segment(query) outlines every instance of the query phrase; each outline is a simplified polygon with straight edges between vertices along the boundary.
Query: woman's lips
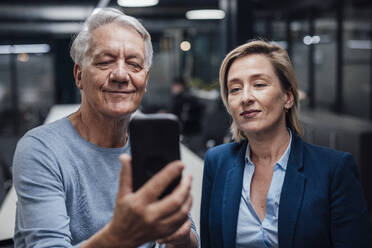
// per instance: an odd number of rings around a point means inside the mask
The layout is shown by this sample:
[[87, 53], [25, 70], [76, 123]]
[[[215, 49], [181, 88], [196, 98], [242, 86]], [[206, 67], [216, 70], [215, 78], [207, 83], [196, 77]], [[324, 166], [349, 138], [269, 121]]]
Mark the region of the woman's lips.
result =
[[259, 112], [260, 113], [261, 111], [259, 110], [246, 110], [248, 111], [244, 111], [240, 113], [240, 117], [241, 116], [245, 118], [252, 118], [257, 116]]

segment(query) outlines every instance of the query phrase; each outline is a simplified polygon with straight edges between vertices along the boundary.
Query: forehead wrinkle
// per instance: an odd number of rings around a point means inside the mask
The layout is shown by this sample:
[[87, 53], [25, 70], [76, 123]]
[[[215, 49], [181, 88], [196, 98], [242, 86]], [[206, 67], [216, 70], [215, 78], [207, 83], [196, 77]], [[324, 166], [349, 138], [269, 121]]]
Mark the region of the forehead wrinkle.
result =
[[257, 73], [250, 76], [250, 77], [252, 80], [264, 78], [267, 79], [272, 79], [272, 77], [266, 73]]
[[[142, 41], [142, 36], [133, 27], [129, 26], [124, 26], [114, 23], [110, 23], [99, 27], [97, 29], [93, 30], [89, 40], [89, 48], [87, 52], [88, 55], [96, 56], [103, 51], [108, 51], [109, 54], [117, 53], [119, 51], [135, 51], [137, 47], [131, 47], [136, 44], [134, 44], [123, 42], [119, 40], [115, 39], [115, 35], [111, 37], [112, 34], [108, 35], [103, 35], [102, 33], [104, 29], [111, 25], [118, 26], [118, 28], [123, 29], [130, 32], [135, 32]], [[135, 52], [137, 57], [143, 57], [139, 52]], [[143, 46], [143, 54], [145, 52]], [[122, 30], [118, 31], [122, 33]]]
[[[254, 80], [263, 78], [264, 79], [269, 79], [269, 80], [273, 78], [269, 75], [265, 73], [256, 73], [252, 75], [249, 75], [249, 80]], [[234, 83], [239, 82], [242, 80], [238, 77], [234, 77], [230, 79], [228, 77], [227, 83]]]
[[230, 79], [228, 79], [227, 84], [227, 85], [235, 83], [239, 83], [242, 81], [238, 78], [234, 77]]
[[110, 57], [114, 57], [113, 53], [111, 52], [113, 51], [103, 50], [101, 51], [99, 51], [93, 54], [93, 58], [103, 57], [107, 56]]

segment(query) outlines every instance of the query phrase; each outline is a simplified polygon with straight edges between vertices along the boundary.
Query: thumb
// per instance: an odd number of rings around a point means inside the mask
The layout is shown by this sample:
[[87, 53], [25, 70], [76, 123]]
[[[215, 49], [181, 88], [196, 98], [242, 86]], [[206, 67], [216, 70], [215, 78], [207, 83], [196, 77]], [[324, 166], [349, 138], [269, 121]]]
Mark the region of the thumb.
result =
[[133, 192], [132, 179], [132, 175], [131, 158], [129, 155], [125, 154], [121, 154], [119, 158], [119, 159], [122, 164], [122, 166], [120, 174], [119, 184], [118, 195], [116, 195], [120, 198], [128, 194]]

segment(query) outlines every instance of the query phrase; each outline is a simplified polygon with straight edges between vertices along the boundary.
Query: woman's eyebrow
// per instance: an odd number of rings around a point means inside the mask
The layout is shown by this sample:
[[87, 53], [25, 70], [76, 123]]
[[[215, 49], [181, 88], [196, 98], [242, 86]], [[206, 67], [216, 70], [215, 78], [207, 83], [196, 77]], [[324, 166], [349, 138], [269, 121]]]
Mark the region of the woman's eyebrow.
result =
[[256, 73], [258, 74], [254, 74], [249, 77], [252, 79], [259, 79], [263, 78], [266, 79], [270, 79], [272, 78], [268, 75], [264, 73]]
[[227, 84], [238, 83], [242, 81], [238, 78], [232, 78], [227, 80]]

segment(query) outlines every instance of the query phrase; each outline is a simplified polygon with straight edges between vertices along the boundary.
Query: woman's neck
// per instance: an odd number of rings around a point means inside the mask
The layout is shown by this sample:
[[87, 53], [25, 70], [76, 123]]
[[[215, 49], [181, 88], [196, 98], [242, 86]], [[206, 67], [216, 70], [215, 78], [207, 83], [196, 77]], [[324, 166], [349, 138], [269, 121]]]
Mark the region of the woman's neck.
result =
[[130, 115], [120, 119], [110, 119], [106, 118], [101, 115], [94, 114], [84, 110], [80, 108], [80, 109], [69, 117], [69, 119], [72, 123], [79, 135], [89, 142], [98, 146], [109, 148], [115, 148], [122, 147], [126, 144], [128, 135], [128, 126], [130, 118]]
[[264, 164], [268, 164], [273, 165], [279, 160], [286, 150], [290, 141], [290, 134], [285, 126], [276, 130], [254, 134], [250, 134], [248, 137], [250, 149], [250, 158], [254, 164], [264, 162]]

